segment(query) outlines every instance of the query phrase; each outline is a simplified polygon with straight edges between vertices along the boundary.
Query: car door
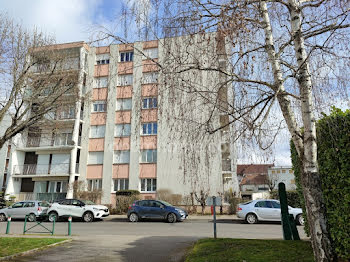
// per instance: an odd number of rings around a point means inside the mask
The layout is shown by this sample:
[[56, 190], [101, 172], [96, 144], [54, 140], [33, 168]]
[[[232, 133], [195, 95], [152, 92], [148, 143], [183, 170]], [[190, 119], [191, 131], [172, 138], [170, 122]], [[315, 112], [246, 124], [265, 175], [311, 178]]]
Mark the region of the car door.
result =
[[8, 209], [7, 216], [11, 216], [13, 218], [21, 218], [23, 211], [22, 211], [24, 203], [22, 202], [16, 202], [18, 203], [14, 203], [11, 207], [11, 208]]
[[70, 215], [71, 210], [70, 209], [71, 200], [67, 199], [63, 200], [62, 200], [57, 203], [59, 204], [57, 208], [57, 209], [59, 216], [66, 216]]
[[71, 215], [75, 217], [82, 217], [85, 210], [85, 204], [78, 200], [74, 199], [72, 199], [71, 206]]
[[273, 206], [271, 215], [271, 219], [277, 221], [281, 221], [281, 212], [280, 203], [277, 201], [268, 201], [271, 202], [272, 206]]
[[150, 201], [148, 200], [143, 200], [139, 202], [138, 214], [140, 217], [144, 217], [147, 218], [151, 217], [150, 210]]
[[265, 201], [261, 200], [263, 201], [259, 201], [255, 204], [254, 209], [256, 213], [261, 218], [259, 219], [269, 220], [271, 219], [272, 205], [271, 203], [266, 203], [270, 201]]
[[160, 208], [163, 206], [160, 202], [156, 201], [150, 201], [149, 210], [149, 214], [151, 218], [164, 218], [164, 208]]
[[29, 213], [33, 213], [36, 214], [35, 209], [35, 202], [24, 202], [24, 203], [21, 214], [21, 218], [25, 218], [25, 216], [31, 214]]

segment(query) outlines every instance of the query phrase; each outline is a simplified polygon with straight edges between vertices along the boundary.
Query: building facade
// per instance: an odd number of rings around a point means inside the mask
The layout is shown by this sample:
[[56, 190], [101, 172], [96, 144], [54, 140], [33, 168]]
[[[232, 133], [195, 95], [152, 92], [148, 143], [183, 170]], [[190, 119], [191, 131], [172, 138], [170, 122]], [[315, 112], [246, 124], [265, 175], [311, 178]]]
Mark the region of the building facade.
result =
[[[152, 41], [96, 47], [91, 47], [82, 42], [65, 44], [54, 46], [60, 52], [68, 53], [71, 64], [65, 71], [75, 75], [79, 80], [77, 86], [79, 99], [70, 101], [67, 93], [67, 102], [60, 111], [51, 113], [50, 125], [38, 124], [37, 127], [30, 128], [14, 139], [9, 160], [9, 171], [6, 193], [15, 196], [17, 200], [28, 199], [43, 199], [52, 200], [64, 197], [73, 198], [73, 184], [80, 180], [87, 191], [102, 190], [101, 204], [115, 204], [115, 191], [130, 189], [139, 190], [144, 198], [155, 198], [158, 189], [167, 189], [176, 194], [181, 194], [184, 198], [195, 192], [205, 191], [210, 195], [216, 195], [225, 191], [223, 181], [233, 174], [232, 144], [230, 140], [230, 127], [210, 135], [204, 132], [194, 133], [199, 127], [192, 126], [177, 116], [201, 118], [205, 117], [205, 103], [200, 103], [189, 110], [184, 110], [184, 105], [189, 104], [191, 97], [179, 93], [176, 100], [174, 94], [183, 81], [198, 78], [204, 87], [211, 88], [220, 75], [216, 72], [211, 73], [200, 72], [196, 75], [183, 75], [170, 81], [174, 75], [170, 70], [175, 67], [176, 61], [169, 59], [171, 53], [176, 53], [178, 57], [183, 58], [183, 52], [190, 50], [201, 58], [223, 66], [222, 52], [219, 60], [217, 38], [213, 37], [202, 42], [200, 47], [192, 45], [193, 37], [180, 37]], [[217, 124], [222, 124], [229, 119], [216, 112], [213, 117]], [[228, 99], [227, 88], [219, 94]], [[196, 40], [208, 36], [194, 36]]]
[[296, 190], [296, 188], [294, 172], [291, 166], [278, 166], [274, 167], [270, 167], [268, 170], [268, 175], [270, 180], [274, 182], [275, 185], [274, 190], [278, 190], [278, 185], [281, 181], [285, 184], [286, 188], [286, 190]]

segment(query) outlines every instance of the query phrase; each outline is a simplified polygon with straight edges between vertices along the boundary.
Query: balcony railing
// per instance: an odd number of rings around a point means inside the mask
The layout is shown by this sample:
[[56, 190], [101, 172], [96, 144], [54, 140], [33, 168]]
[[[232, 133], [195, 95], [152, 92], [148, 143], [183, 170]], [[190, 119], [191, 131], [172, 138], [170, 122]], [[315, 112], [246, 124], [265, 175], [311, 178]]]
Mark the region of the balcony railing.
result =
[[15, 165], [13, 169], [13, 174], [16, 175], [49, 175], [66, 174], [70, 174], [70, 164], [49, 164], [45, 165], [29, 164], [26, 164], [22, 165]]
[[[73, 146], [74, 144], [75, 143], [71, 140], [70, 136], [66, 136], [65, 138], [64, 136], [62, 137], [51, 139], [47, 139], [39, 137], [29, 137], [27, 138], [26, 147], [41, 147], [60, 146]], [[82, 145], [81, 144], [81, 137], [78, 137], [78, 146]]]

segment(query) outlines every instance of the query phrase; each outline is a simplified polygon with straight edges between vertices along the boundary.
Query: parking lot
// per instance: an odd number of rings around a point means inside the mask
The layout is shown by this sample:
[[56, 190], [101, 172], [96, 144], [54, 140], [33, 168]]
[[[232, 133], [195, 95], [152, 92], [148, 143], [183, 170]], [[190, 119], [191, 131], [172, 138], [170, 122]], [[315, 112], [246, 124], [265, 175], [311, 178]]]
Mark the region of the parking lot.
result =
[[[60, 260], [71, 261], [103, 261], [107, 260], [112, 261], [180, 261], [184, 254], [187, 248], [191, 246], [193, 242], [200, 238], [213, 237], [213, 224], [210, 217], [193, 217], [183, 222], [170, 224], [162, 221], [143, 221], [135, 223], [128, 222], [126, 218], [122, 216], [111, 216], [103, 221], [97, 221], [90, 223], [86, 223], [75, 220], [72, 224], [72, 237], [74, 241], [63, 245], [42, 251], [31, 256], [24, 256], [13, 261], [56, 261]], [[239, 238], [257, 239], [261, 238], [268, 239], [280, 239], [283, 237], [281, 223], [262, 223], [253, 225], [249, 225], [225, 215], [222, 219], [219, 216], [217, 225], [218, 237]], [[66, 236], [68, 231], [68, 223], [65, 221], [56, 223], [55, 232], [55, 236]], [[22, 234], [24, 221], [12, 221], [10, 234]], [[6, 228], [6, 222], [0, 222], [0, 233], [4, 235]], [[301, 238], [306, 238], [303, 228], [299, 226], [298, 228]], [[45, 226], [50, 227], [52, 223], [44, 223]], [[28, 223], [29, 226], [34, 224]]]

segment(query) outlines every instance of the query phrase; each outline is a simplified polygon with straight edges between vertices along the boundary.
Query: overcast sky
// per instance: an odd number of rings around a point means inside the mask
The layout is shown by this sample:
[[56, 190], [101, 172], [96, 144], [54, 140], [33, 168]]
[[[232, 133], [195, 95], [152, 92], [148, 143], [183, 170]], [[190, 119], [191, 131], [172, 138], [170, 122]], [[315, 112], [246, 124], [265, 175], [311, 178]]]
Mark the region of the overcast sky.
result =
[[[116, 22], [120, 17], [120, 12], [122, 4], [131, 3], [127, 0], [0, 0], [0, 12], [5, 13], [10, 17], [30, 28], [36, 27], [47, 34], [54, 36], [57, 42], [61, 43], [81, 41], [90, 41], [92, 32], [99, 24], [109, 28], [115, 27]], [[264, 152], [257, 150], [242, 148], [238, 163], [273, 163], [276, 165], [290, 165], [289, 137], [287, 134], [279, 136], [273, 148], [273, 152]], [[148, 1], [146, 0], [135, 0], [138, 1]]]

